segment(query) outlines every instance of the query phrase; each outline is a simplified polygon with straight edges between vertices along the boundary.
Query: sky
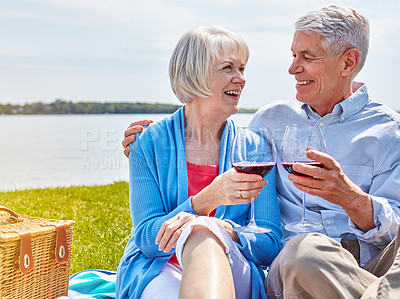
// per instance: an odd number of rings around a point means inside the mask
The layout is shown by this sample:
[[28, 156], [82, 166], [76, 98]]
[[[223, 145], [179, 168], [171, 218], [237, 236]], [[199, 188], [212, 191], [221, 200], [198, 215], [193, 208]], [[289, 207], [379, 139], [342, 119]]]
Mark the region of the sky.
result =
[[306, 0], [300, 1], [274, 0], [79, 0], [0, 0], [0, 103], [25, 104], [39, 101], [47, 103], [60, 99], [74, 102], [83, 101], [110, 102], [139, 102], [180, 104], [170, 89], [168, 73], [169, 58], [178, 39], [188, 30], [198, 26], [219, 25], [241, 35], [246, 41], [250, 49], [250, 57], [245, 73], [247, 82], [241, 98], [240, 108], [258, 108], [273, 101], [295, 97], [295, 80], [287, 71], [292, 59], [290, 49], [294, 30], [293, 23], [305, 13], [332, 4], [346, 5], [357, 9], [369, 19], [371, 29], [370, 48], [365, 67], [355, 79], [366, 83], [371, 97], [400, 112], [400, 100], [396, 98], [397, 72], [400, 68], [398, 53], [400, 46], [400, 0], [375, 1], [363, 0], [341, 1]]

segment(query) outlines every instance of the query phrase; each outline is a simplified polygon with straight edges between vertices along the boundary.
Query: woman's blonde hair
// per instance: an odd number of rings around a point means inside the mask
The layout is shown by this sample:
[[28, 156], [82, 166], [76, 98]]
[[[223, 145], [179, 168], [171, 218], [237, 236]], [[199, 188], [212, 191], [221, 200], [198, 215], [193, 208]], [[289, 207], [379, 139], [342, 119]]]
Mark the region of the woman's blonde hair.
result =
[[249, 50], [247, 45], [243, 38], [223, 28], [216, 26], [210, 27], [199, 27], [189, 31], [183, 35], [176, 45], [171, 57], [169, 67], [169, 73], [172, 90], [182, 103], [188, 103], [195, 97], [207, 97], [212, 94], [207, 85], [207, 80], [209, 76], [211, 67], [215, 63], [216, 59], [234, 54], [241, 58], [246, 65], [249, 55]]

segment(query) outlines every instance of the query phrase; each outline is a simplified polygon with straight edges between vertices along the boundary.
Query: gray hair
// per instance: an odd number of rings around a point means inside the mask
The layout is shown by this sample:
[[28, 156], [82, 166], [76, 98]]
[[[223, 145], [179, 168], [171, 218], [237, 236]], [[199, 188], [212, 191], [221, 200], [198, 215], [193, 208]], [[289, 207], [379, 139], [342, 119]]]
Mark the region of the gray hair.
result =
[[213, 94], [207, 85], [211, 67], [216, 61], [219, 58], [234, 54], [241, 58], [246, 65], [249, 55], [249, 50], [245, 41], [240, 36], [220, 27], [214, 26], [212, 27], [199, 27], [191, 30], [183, 35], [176, 45], [171, 57], [169, 67], [169, 73], [172, 90], [182, 103], [188, 103], [195, 97], [207, 97]]
[[318, 34], [323, 37], [322, 47], [328, 52], [331, 57], [336, 57], [351, 48], [356, 48], [360, 53], [360, 57], [359, 62], [355, 70], [353, 77], [354, 78], [363, 67], [367, 56], [369, 45], [369, 35], [370, 33], [368, 20], [353, 8], [332, 5], [316, 11], [312, 11], [299, 18], [295, 24], [296, 31], [301, 31], [310, 32]]

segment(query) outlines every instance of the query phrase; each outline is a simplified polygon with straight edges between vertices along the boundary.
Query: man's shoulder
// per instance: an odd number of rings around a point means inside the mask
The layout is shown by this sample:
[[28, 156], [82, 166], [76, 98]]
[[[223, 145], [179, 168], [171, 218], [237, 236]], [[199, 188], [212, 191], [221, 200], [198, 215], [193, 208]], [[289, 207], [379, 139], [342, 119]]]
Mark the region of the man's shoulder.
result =
[[288, 99], [284, 100], [278, 100], [265, 105], [258, 110], [257, 113], [269, 113], [270, 111], [283, 110], [296, 110], [301, 109], [301, 105], [300, 104], [297, 100], [293, 99]]
[[272, 123], [281, 122], [285, 118], [290, 118], [296, 115], [300, 115], [302, 110], [301, 103], [294, 99], [287, 100], [280, 100], [267, 104], [259, 109], [256, 113], [254, 117], [253, 121], [261, 121], [264, 123]]
[[370, 100], [363, 110], [365, 110], [372, 114], [376, 117], [382, 119], [381, 121], [387, 122], [399, 127], [400, 129], [400, 114], [385, 104], [382, 103], [377, 101], [371, 100]]
[[384, 104], [379, 102], [370, 100], [359, 113], [357, 113], [355, 120], [357, 120], [359, 129], [363, 129], [363, 135], [371, 137], [375, 139], [377, 143], [385, 148], [381, 150], [392, 150], [394, 147], [396, 151], [400, 143], [400, 114]]

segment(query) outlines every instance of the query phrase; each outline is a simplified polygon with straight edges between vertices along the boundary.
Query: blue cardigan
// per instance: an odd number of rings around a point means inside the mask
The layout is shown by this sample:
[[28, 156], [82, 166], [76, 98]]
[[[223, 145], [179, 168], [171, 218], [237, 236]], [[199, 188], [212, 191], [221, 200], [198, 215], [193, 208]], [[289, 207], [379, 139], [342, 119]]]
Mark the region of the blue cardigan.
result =
[[[133, 225], [130, 239], [127, 244], [117, 272], [116, 288], [117, 298], [138, 298], [145, 287], [153, 278], [157, 276], [175, 251], [167, 253], [159, 250], [154, 240], [163, 222], [181, 212], [185, 212], [195, 214], [191, 204], [192, 197], [188, 197], [188, 182], [185, 151], [184, 107], [172, 115], [148, 127], [131, 146], [130, 163], [130, 206]], [[281, 249], [281, 242], [280, 215], [275, 186], [275, 169], [266, 178], [269, 183], [262, 191], [255, 202], [255, 215], [256, 221], [259, 225], [270, 228], [271, 232], [266, 234], [238, 233], [241, 243], [237, 245], [250, 264], [252, 273], [252, 298], [266, 298], [263, 284], [265, 276], [261, 266], [269, 266]], [[223, 206], [217, 207], [215, 217], [229, 221], [234, 226], [242, 226], [247, 223], [250, 213], [249, 204]], [[220, 151], [220, 174], [231, 168], [230, 159], [230, 144], [238, 127], [228, 118], [222, 137]]]

